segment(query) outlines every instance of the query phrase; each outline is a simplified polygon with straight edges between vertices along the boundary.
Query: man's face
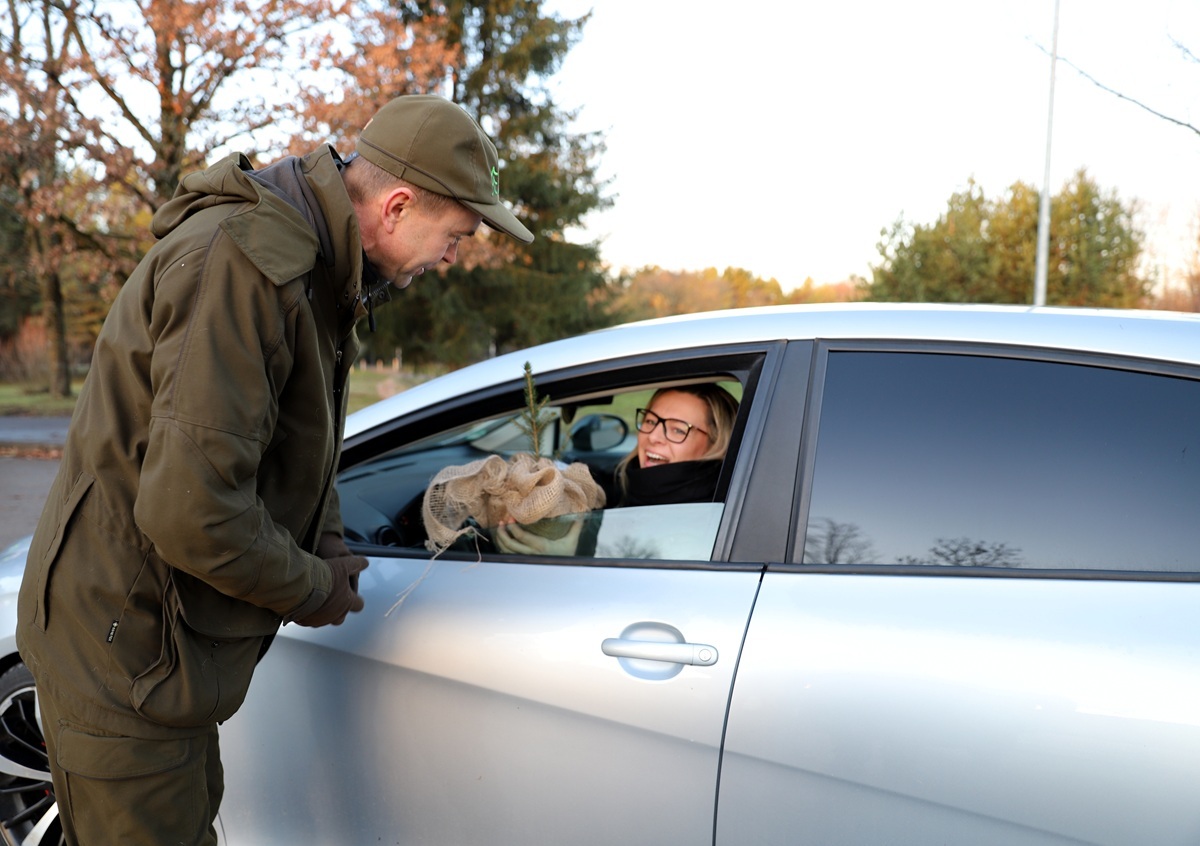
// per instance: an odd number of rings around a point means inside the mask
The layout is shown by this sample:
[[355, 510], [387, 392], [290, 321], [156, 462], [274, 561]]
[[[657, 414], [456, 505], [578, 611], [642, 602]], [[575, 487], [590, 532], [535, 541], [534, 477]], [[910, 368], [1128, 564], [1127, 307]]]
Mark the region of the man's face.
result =
[[480, 215], [457, 203], [435, 204], [418, 202], [406, 205], [400, 212], [393, 227], [380, 235], [372, 249], [367, 250], [368, 258], [383, 277], [391, 280], [396, 287], [404, 288], [417, 276], [443, 262], [453, 264], [456, 259], [459, 241], [474, 234], [482, 220]]

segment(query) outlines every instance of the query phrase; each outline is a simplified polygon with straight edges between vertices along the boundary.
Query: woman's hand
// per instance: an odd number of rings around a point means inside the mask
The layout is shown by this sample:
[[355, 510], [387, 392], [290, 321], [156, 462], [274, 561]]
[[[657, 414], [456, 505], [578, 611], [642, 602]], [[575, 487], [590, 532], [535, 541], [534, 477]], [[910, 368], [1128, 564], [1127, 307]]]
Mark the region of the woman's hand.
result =
[[511, 554], [528, 555], [549, 555], [572, 556], [576, 554], [583, 521], [575, 519], [571, 523], [566, 533], [561, 538], [551, 539], [540, 535], [514, 522], [504, 523], [492, 530], [493, 539], [499, 551]]

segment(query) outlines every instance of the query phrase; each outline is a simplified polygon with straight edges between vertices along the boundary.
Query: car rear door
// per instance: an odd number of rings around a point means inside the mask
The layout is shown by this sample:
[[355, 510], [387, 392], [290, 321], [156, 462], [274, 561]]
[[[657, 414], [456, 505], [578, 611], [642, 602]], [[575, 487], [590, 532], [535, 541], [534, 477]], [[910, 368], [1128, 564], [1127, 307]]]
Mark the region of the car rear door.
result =
[[768, 567], [743, 651], [731, 704], [719, 795], [716, 844], [1188, 844], [1200, 841], [1200, 811], [1190, 795], [1200, 776], [1200, 558], [1200, 461], [1200, 382], [1191, 370], [1139, 361], [990, 348], [821, 344], [812, 372], [813, 388], [797, 487], [797, 536], [791, 556]]

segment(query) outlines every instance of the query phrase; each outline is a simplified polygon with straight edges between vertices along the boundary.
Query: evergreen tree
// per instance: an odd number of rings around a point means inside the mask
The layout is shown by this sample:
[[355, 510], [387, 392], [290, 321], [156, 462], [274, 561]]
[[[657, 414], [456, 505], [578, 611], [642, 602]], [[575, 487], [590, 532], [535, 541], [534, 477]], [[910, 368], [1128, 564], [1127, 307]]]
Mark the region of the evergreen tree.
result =
[[[884, 260], [873, 269], [873, 282], [862, 285], [863, 298], [878, 301], [909, 301], [1019, 304], [1032, 302], [1039, 198], [1037, 189], [1018, 181], [1000, 200], [988, 200], [980, 187], [971, 181], [966, 191], [952, 195], [946, 212], [932, 225], [909, 225], [899, 219], [877, 247]], [[1151, 284], [1137, 272], [1145, 237], [1134, 222], [1136, 206], [1122, 203], [1114, 192], [1103, 192], [1084, 170], [1079, 170], [1051, 200], [1050, 246], [1047, 298], [1048, 304], [1129, 308], [1143, 305]]]
[[455, 58], [449, 77], [450, 96], [478, 119], [501, 152], [500, 192], [536, 237], [530, 246], [487, 237], [482, 244], [464, 244], [459, 265], [423, 278], [393, 298], [398, 301], [386, 309], [396, 315], [380, 323], [379, 337], [364, 340], [384, 354], [393, 346], [402, 347], [406, 361], [438, 360], [452, 365], [611, 324], [608, 289], [596, 243], [572, 243], [565, 234], [591, 211], [608, 205], [596, 172], [604, 141], [596, 134], [571, 131], [575, 114], [557, 107], [546, 83], [580, 35], [587, 18], [568, 20], [544, 12], [542, 0], [417, 0], [402, 7], [413, 20], [444, 19], [445, 43]]

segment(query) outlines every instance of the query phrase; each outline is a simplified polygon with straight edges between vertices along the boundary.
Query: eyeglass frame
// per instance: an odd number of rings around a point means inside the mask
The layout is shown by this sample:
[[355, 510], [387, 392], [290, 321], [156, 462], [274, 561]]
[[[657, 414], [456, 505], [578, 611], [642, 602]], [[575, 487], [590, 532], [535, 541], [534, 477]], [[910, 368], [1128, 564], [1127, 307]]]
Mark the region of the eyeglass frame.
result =
[[[704, 429], [677, 418], [666, 418], [661, 416], [649, 409], [638, 407], [635, 411], [635, 427], [639, 433], [651, 435], [658, 426], [662, 425], [665, 439], [670, 443], [681, 444], [685, 442], [693, 429], [699, 431], [711, 440], [715, 440], [710, 432]], [[668, 423], [678, 424], [682, 427], [687, 427], [683, 436], [679, 441], [674, 440], [669, 432]], [[648, 414], [656, 420], [648, 429], [643, 428]]]

